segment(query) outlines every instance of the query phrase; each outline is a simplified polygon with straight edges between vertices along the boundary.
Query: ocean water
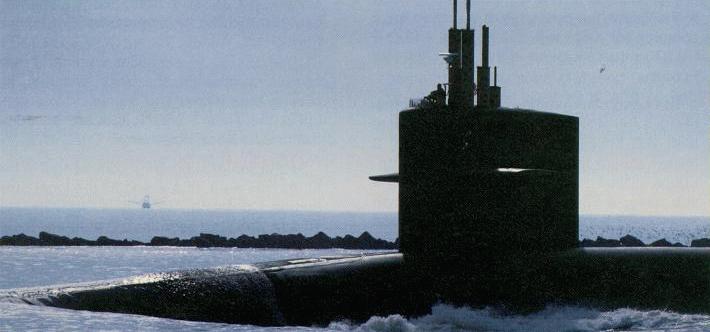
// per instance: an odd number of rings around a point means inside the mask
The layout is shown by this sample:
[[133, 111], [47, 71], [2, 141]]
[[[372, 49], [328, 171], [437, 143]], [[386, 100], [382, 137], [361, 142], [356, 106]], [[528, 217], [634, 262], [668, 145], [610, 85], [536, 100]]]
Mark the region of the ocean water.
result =
[[[444, 304], [435, 305], [429, 315], [405, 318], [401, 316], [373, 317], [363, 324], [341, 321], [331, 322], [328, 326], [267, 328], [254, 326], [182, 321], [134, 315], [77, 311], [4, 302], [0, 301], [0, 331], [217, 331], [710, 331], [710, 315], [687, 315], [658, 310], [646, 311], [623, 309], [608, 311], [572, 306], [552, 306], [531, 315], [507, 315], [492, 308], [476, 309], [455, 307]], [[271, 232], [312, 234], [322, 230], [330, 235], [357, 234], [367, 230], [375, 236], [393, 240], [397, 235], [396, 213], [334, 213], [271, 211], [98, 210], [92, 209], [37, 209], [1, 208], [0, 213], [0, 235], [23, 233], [35, 235], [42, 230], [64, 235], [94, 238], [101, 235], [147, 241], [154, 235], [189, 237], [204, 231], [233, 237], [244, 233], [254, 235]], [[0, 247], [0, 294], [18, 288], [122, 278], [145, 273], [309, 257], [356, 254], [362, 251], [337, 249], [321, 250], [149, 247], [12, 247]], [[582, 216], [580, 224], [581, 237], [593, 238], [599, 236], [614, 238], [630, 233], [647, 242], [661, 238], [686, 243], [692, 238], [707, 237], [710, 224], [708, 218], [598, 216]]]

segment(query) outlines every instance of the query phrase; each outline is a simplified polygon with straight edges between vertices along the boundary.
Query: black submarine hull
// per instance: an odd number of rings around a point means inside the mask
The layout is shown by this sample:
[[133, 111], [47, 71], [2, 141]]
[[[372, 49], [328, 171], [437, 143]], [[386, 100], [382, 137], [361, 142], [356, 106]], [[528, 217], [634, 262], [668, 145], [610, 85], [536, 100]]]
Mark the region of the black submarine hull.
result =
[[0, 293], [0, 300], [81, 310], [135, 314], [185, 320], [248, 324], [267, 326], [324, 324], [340, 319], [365, 320], [374, 315], [383, 315], [406, 312], [425, 313], [433, 301], [411, 302], [410, 284], [403, 282], [402, 257], [397, 253], [386, 254], [279, 261], [254, 264], [150, 274], [122, 279], [47, 287], [16, 289], [4, 294]]
[[[432, 305], [439, 302], [476, 307], [488, 305], [501, 306], [515, 312], [535, 311], [551, 303], [589, 306], [602, 309], [629, 307], [643, 309], [663, 309], [686, 313], [710, 313], [710, 249], [692, 248], [583, 248], [538, 257], [525, 267], [511, 266], [486, 276], [479, 276], [471, 270], [472, 278], [447, 285], [447, 289], [438, 288], [437, 284], [418, 279], [399, 253], [349, 257], [295, 260], [144, 275], [126, 279], [43, 288], [19, 289], [0, 295], [2, 300], [80, 310], [126, 313], [177, 319], [272, 326], [293, 325], [322, 325], [339, 320], [363, 321], [376, 315], [402, 314], [408, 316], [420, 316], [428, 313]], [[497, 280], [481, 287], [474, 285], [474, 281]], [[451, 293], [466, 294], [466, 299], [462, 296], [450, 297]]]

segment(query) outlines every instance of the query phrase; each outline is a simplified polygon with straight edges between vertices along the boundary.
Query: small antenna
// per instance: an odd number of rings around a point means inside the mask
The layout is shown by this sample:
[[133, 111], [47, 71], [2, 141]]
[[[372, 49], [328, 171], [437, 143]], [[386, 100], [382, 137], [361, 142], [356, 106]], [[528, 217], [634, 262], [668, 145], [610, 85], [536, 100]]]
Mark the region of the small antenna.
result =
[[466, 25], [466, 29], [469, 30], [470, 30], [470, 17], [471, 1], [469, 0], [467, 0], [466, 5], [467, 18]]
[[497, 86], [497, 66], [494, 66], [494, 85], [492, 86]]
[[457, 0], [453, 0], [453, 29], [457, 29]]
[[483, 25], [482, 28], [482, 67], [488, 67], [489, 65], [488, 59], [489, 59], [488, 55], [489, 51], [488, 52], [489, 40], [489, 33], [487, 25]]

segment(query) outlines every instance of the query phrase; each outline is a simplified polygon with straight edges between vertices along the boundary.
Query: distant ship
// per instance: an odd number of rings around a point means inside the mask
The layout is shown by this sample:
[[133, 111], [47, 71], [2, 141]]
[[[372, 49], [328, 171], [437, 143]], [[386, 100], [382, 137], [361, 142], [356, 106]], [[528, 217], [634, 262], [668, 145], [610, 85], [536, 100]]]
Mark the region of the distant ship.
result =
[[142, 202], [136, 201], [128, 201], [131, 203], [139, 205], [144, 209], [150, 209], [152, 206], [160, 204], [162, 202], [151, 203], [149, 195], [145, 195], [143, 198]]

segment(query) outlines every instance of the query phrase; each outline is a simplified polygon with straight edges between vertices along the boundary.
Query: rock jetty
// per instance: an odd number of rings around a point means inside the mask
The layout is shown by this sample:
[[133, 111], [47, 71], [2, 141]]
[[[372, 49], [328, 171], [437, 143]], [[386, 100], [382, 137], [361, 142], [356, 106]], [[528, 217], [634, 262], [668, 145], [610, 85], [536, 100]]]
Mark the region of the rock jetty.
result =
[[[688, 247], [680, 242], [672, 243], [664, 238], [653, 242], [649, 244], [647, 244], [635, 237], [628, 234], [618, 239], [608, 239], [601, 237], [597, 237], [596, 240], [586, 239], [586, 238], [581, 241], [579, 247]], [[710, 247], [710, 239], [704, 238], [702, 239], [692, 240], [691, 247]]]
[[0, 245], [23, 246], [170, 246], [193, 247], [226, 247], [249, 248], [317, 249], [339, 248], [348, 249], [398, 249], [398, 241], [393, 242], [375, 238], [367, 232], [363, 232], [360, 236], [356, 237], [350, 235], [331, 237], [324, 233], [320, 232], [311, 237], [307, 237], [300, 233], [283, 235], [275, 233], [271, 234], [263, 234], [256, 237], [242, 235], [236, 238], [229, 238], [219, 235], [204, 233], [188, 239], [172, 238], [157, 236], [153, 237], [150, 242], [146, 243], [139, 241], [125, 239], [121, 240], [112, 239], [102, 235], [95, 240], [89, 240], [77, 237], [71, 238], [41, 231], [38, 238], [21, 233], [16, 235], [0, 237]]
[[[124, 239], [119, 240], [101, 236], [94, 240], [89, 240], [77, 237], [71, 238], [41, 231], [38, 238], [21, 233], [16, 235], [0, 237], [0, 245], [9, 246], [153, 246], [208, 247], [266, 248], [297, 249], [328, 249], [332, 248], [353, 249], [399, 249], [398, 239], [393, 242], [375, 238], [366, 231], [357, 237], [350, 235], [331, 237], [321, 231], [309, 238], [300, 233], [282, 235], [275, 233], [255, 236], [244, 235], [234, 238], [229, 238], [215, 234], [203, 233], [188, 239], [173, 238], [161, 236], [155, 236], [148, 242]], [[594, 240], [586, 238], [579, 242], [579, 247], [688, 247], [680, 242], [672, 243], [664, 238], [647, 244], [635, 237], [627, 234], [619, 239], [610, 239], [599, 237]], [[710, 237], [692, 240], [690, 247], [710, 247]]]

